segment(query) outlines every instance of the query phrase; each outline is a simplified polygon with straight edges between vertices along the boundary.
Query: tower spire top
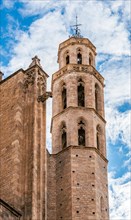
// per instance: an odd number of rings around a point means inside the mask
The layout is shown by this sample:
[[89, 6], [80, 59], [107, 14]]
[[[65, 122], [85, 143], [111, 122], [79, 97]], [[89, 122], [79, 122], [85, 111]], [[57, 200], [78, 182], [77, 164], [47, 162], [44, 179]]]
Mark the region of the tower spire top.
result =
[[71, 26], [71, 28], [72, 28], [74, 33], [73, 34], [74, 37], [82, 37], [80, 33], [79, 25], [80, 26], [83, 24], [78, 24], [78, 16], [76, 14], [76, 24]]

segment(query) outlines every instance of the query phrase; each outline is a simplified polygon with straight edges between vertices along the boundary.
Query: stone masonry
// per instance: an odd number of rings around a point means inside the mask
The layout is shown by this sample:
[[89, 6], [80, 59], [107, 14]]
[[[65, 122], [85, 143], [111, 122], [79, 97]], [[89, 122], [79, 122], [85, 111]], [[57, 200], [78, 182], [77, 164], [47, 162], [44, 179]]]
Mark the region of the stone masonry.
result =
[[[30, 219], [34, 220], [45, 219], [46, 205], [45, 207], [46, 175], [46, 148], [45, 144], [46, 140], [46, 121], [45, 116], [46, 104], [37, 100], [46, 92], [46, 82], [47, 74], [45, 73], [37, 62], [38, 58], [36, 56], [29, 68], [25, 71], [21, 69], [1, 82], [0, 97], [0, 131], [1, 161], [0, 185], [1, 187], [1, 198], [12, 207], [14, 207], [21, 212], [21, 219]], [[1, 219], [6, 219], [3, 211]]]
[[[104, 79], [100, 73], [95, 69], [95, 64], [96, 48], [88, 39], [77, 36], [73, 36], [59, 45], [58, 56], [59, 70], [52, 75], [52, 91], [47, 93], [46, 86], [48, 76], [43, 69], [37, 56], [33, 58], [29, 68], [25, 70], [21, 69], [14, 73], [10, 76], [3, 80], [1, 71], [0, 92], [0, 220], [13, 220], [17, 219], [26, 220], [109, 220], [108, 194], [106, 150], [105, 127], [106, 124], [104, 110]], [[46, 99], [53, 96], [52, 103], [53, 110], [51, 126], [52, 140], [52, 153], [50, 154], [46, 148]]]

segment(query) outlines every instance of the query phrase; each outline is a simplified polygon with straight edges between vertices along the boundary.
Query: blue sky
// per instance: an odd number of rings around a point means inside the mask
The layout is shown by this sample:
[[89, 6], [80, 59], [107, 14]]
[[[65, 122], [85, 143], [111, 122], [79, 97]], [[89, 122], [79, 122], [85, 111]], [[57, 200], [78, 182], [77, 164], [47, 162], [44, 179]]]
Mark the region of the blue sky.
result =
[[[107, 152], [109, 163], [109, 184], [110, 206], [110, 212], [111, 220], [130, 220], [129, 202], [130, 200], [129, 194], [130, 190], [130, 167], [131, 163], [130, 138], [130, 111], [131, 113], [130, 93], [130, 28], [129, 24], [130, 20], [131, 9], [130, 1], [126, 0], [114, 0], [110, 1], [98, 0], [81, 1], [77, 0], [72, 1], [70, 0], [62, 1], [58, 0], [42, 1], [37, 0], [33, 1], [19, 0], [15, 1], [9, 0], [3, 0], [0, 6], [0, 24], [1, 28], [0, 39], [0, 66], [5, 78], [20, 68], [26, 69], [29, 65], [33, 56], [37, 54], [41, 60], [41, 63], [44, 69], [50, 76], [48, 83], [48, 89], [50, 90], [51, 74], [58, 70], [57, 55], [58, 45], [69, 37], [71, 31], [70, 26], [75, 23], [75, 17], [77, 13], [81, 27], [81, 34], [91, 40], [97, 49], [96, 69], [105, 77], [105, 111], [107, 123]], [[47, 110], [47, 143], [49, 150], [51, 147], [51, 136], [49, 132], [51, 115], [51, 101], [48, 101]]]

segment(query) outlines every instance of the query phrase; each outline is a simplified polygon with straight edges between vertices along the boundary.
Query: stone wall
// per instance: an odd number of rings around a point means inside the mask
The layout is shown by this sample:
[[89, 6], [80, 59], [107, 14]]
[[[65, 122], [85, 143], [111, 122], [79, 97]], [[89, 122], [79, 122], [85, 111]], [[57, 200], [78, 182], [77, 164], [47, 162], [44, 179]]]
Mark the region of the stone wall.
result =
[[0, 220], [20, 220], [21, 217], [21, 213], [17, 210], [16, 211], [13, 207], [6, 203], [2, 200], [0, 198]]
[[12, 204], [18, 208], [21, 208], [22, 202], [22, 197], [21, 199], [22, 191], [22, 187], [21, 183], [23, 176], [23, 171], [22, 167], [23, 159], [23, 153], [22, 149], [23, 141], [23, 99], [21, 91], [22, 89], [23, 74], [21, 71], [15, 75], [11, 78], [0, 85], [0, 103], [1, 101], [0, 110], [0, 133], [1, 165], [1, 180], [0, 184], [1, 188], [1, 198], [6, 201]]
[[56, 156], [54, 155], [52, 155], [47, 152], [47, 220], [56, 220]]
[[[47, 200], [48, 220], [56, 220], [60, 219], [67, 220], [92, 220], [96, 219], [101, 220], [106, 220], [109, 218], [108, 205], [108, 194], [107, 175], [106, 177], [107, 169], [107, 160], [103, 156], [96, 148], [90, 147], [70, 146], [55, 155], [48, 155], [48, 179], [47, 184], [48, 188]], [[103, 199], [103, 204], [101, 204], [101, 196]]]
[[0, 132], [1, 134], [0, 139], [1, 161], [1, 178], [0, 182], [1, 198], [6, 202], [12, 204], [15, 208], [20, 210], [22, 214], [22, 219], [31, 219], [33, 220], [45, 218], [46, 208], [45, 202], [46, 196], [45, 197], [46, 183], [46, 145], [45, 147], [46, 138], [45, 134], [46, 130], [46, 105], [40, 101], [38, 103], [38, 97], [46, 91], [46, 77], [43, 72], [38, 66], [34, 66], [25, 71], [21, 70], [11, 76], [0, 83], [1, 94], [0, 95], [1, 100], [0, 115]]

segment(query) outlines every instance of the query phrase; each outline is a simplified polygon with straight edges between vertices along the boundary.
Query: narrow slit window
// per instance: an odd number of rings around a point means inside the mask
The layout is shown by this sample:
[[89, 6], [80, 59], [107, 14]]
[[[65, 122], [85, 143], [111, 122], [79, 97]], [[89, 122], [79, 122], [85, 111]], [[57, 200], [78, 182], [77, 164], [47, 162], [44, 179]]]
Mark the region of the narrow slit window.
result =
[[93, 65], [93, 57], [91, 53], [89, 55], [89, 65]]
[[100, 202], [100, 209], [102, 213], [104, 209], [104, 201], [102, 196], [101, 195]]
[[78, 130], [78, 144], [84, 146], [85, 146], [85, 131], [81, 126]]
[[101, 136], [101, 129], [100, 125], [97, 125], [96, 130], [96, 146], [98, 150], [100, 150]]
[[84, 87], [82, 84], [79, 84], [78, 87], [78, 106], [80, 106], [84, 107], [85, 105], [85, 100]]
[[63, 130], [62, 133], [62, 149], [66, 148], [67, 146], [67, 135], [65, 130]]
[[70, 58], [68, 54], [66, 57], [66, 64], [69, 64], [70, 62]]
[[63, 88], [62, 93], [62, 105], [64, 110], [67, 106], [67, 93], [66, 95], [67, 91], [66, 93], [66, 88]]
[[99, 109], [99, 88], [97, 84], [95, 86], [95, 108], [97, 112]]
[[83, 54], [79, 53], [77, 55], [77, 64], [82, 64], [82, 55]]
[[100, 147], [99, 138], [99, 133], [97, 131], [97, 138], [96, 136], [97, 140], [97, 148], [99, 151]]
[[91, 65], [91, 58], [89, 56], [89, 65]]

